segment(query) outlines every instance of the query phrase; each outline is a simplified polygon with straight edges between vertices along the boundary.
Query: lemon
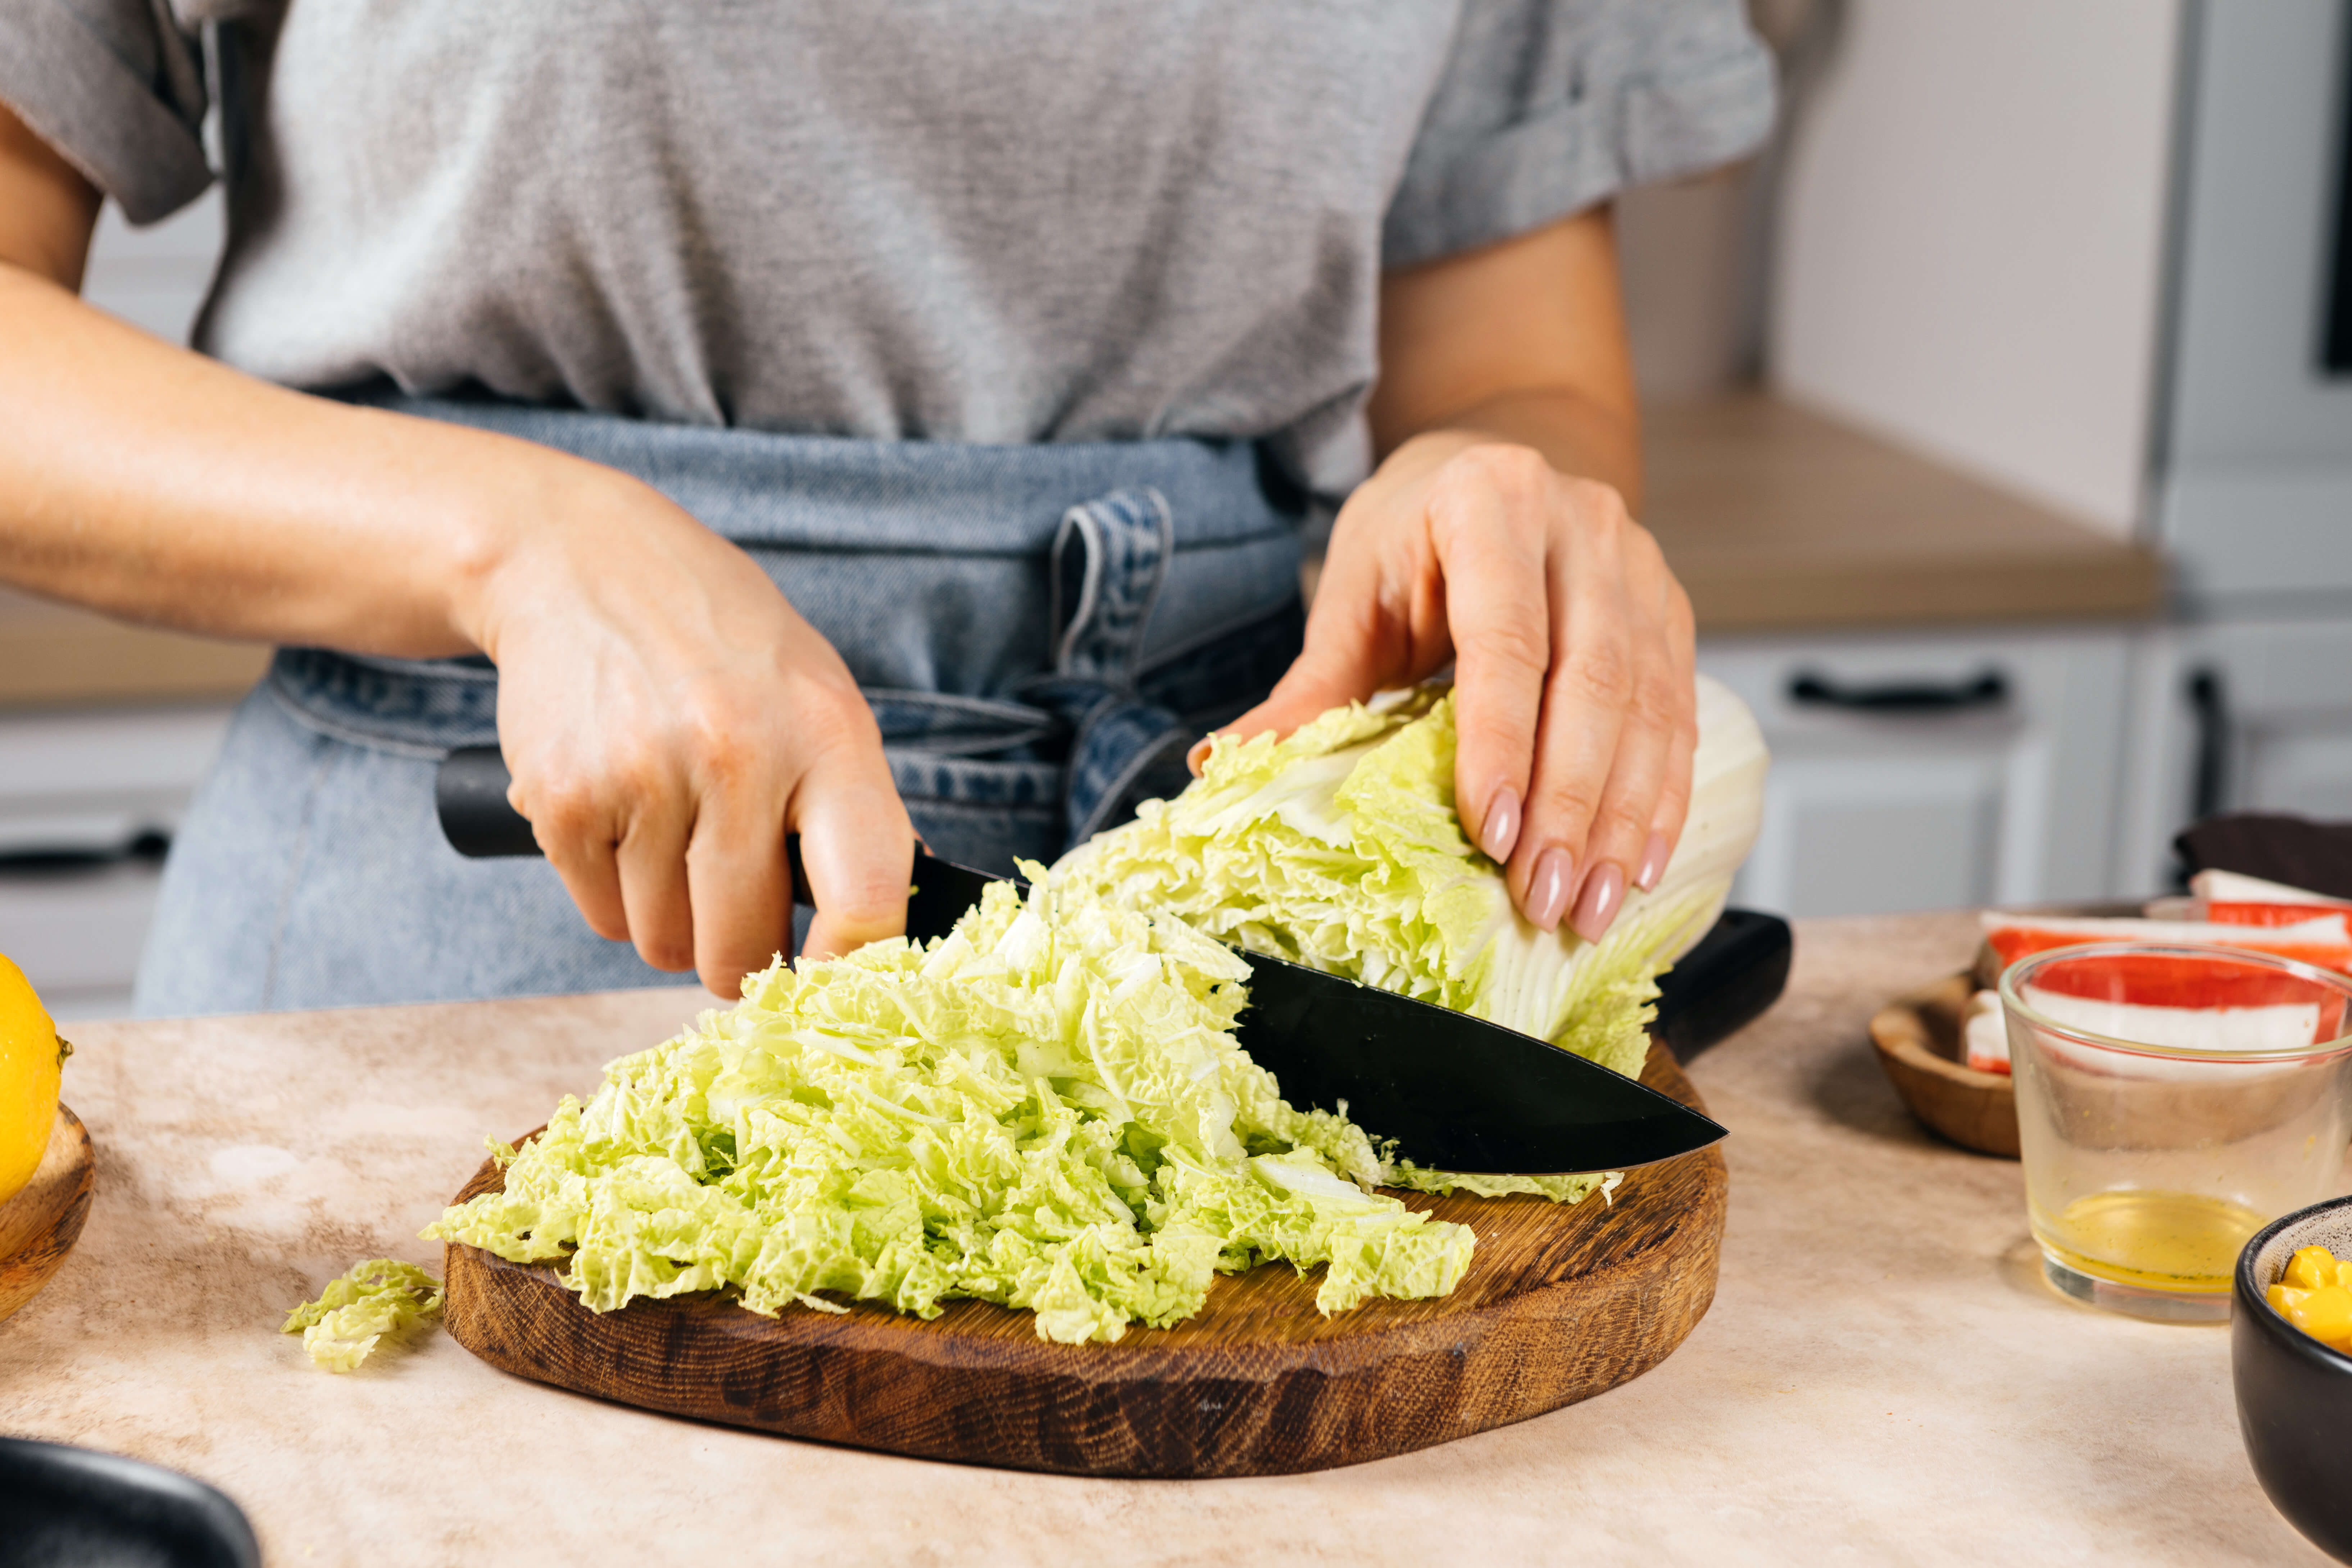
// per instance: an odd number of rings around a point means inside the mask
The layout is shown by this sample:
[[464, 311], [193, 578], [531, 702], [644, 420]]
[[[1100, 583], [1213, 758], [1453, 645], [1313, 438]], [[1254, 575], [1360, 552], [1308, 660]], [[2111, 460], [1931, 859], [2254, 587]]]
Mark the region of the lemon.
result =
[[61, 1065], [71, 1047], [60, 1037], [28, 981], [14, 963], [0, 954], [0, 1202], [5, 1202], [26, 1185], [38, 1167], [50, 1138], [58, 1105]]

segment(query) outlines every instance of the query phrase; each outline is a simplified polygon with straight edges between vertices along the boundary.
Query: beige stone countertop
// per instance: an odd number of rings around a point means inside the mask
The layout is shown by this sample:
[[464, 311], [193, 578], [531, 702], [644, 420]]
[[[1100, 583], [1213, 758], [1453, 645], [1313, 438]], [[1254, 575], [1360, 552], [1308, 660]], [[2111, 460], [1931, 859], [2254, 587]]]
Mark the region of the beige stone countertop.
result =
[[81, 1243], [44, 1293], [0, 1328], [0, 1430], [124, 1451], [206, 1478], [244, 1505], [273, 1564], [777, 1562], [948, 1563], [1494, 1563], [2280, 1564], [2325, 1562], [2269, 1509], [2250, 1472], [2234, 1424], [2226, 1331], [2107, 1318], [2062, 1300], [2039, 1280], [2016, 1165], [1940, 1145], [1908, 1121], [1872, 1059], [1864, 1022], [1883, 1000], [1962, 963], [1977, 940], [1971, 917], [1948, 914], [1801, 924], [1790, 994], [1762, 1023], [1697, 1058], [1691, 1075], [1730, 1131], [1731, 1205], [1717, 1298], [1691, 1339], [1656, 1371], [1586, 1404], [1431, 1450], [1316, 1475], [1190, 1483], [1090, 1480], [915, 1461], [678, 1421], [592, 1401], [492, 1372], [439, 1331], [347, 1377], [318, 1373], [277, 1326], [285, 1310], [362, 1257], [438, 1258], [415, 1236], [479, 1163], [483, 1135], [510, 1136], [541, 1121], [560, 1092], [589, 1089], [604, 1059], [654, 1042], [701, 1004], [688, 992], [206, 1021], [80, 1026], [66, 1090], [99, 1143], [99, 1194]]

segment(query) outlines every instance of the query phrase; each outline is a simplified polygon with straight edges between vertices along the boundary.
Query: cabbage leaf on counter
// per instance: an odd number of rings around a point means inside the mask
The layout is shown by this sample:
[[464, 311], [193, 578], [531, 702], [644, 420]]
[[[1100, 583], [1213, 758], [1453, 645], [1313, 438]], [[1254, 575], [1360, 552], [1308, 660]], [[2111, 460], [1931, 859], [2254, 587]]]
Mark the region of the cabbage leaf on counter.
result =
[[373, 1259], [354, 1265], [346, 1274], [329, 1283], [318, 1300], [291, 1309], [281, 1329], [285, 1333], [302, 1332], [305, 1350], [316, 1366], [336, 1373], [354, 1371], [368, 1359], [386, 1335], [398, 1333], [416, 1323], [438, 1317], [444, 1301], [443, 1286], [419, 1266], [390, 1259]]
[[501, 1150], [506, 1188], [450, 1209], [425, 1235], [480, 1247], [515, 1262], [565, 1261], [564, 1281], [592, 1310], [611, 1311], [635, 1299], [735, 1287], [745, 1308], [772, 1316], [792, 1303], [840, 1311], [821, 1291], [877, 1301], [928, 1318], [960, 1296], [1034, 1310], [1039, 1335], [1056, 1342], [1118, 1341], [1132, 1321], [1164, 1327], [1200, 1310], [1214, 1276], [1273, 1258], [1326, 1270], [1315, 1300], [1327, 1315], [1374, 1297], [1444, 1296], [1464, 1275], [1474, 1236], [1370, 1190], [1385, 1172], [1367, 1133], [1339, 1115], [1295, 1110], [1232, 1037], [1248, 969], [1231, 951], [1172, 917], [1066, 900], [1044, 868], [1029, 865], [1030, 891], [998, 883], [948, 936], [922, 948], [894, 938], [837, 960], [774, 965], [746, 982], [744, 1000], [656, 1048], [613, 1062], [591, 1100], [564, 1100], [544, 1132], [520, 1151]]

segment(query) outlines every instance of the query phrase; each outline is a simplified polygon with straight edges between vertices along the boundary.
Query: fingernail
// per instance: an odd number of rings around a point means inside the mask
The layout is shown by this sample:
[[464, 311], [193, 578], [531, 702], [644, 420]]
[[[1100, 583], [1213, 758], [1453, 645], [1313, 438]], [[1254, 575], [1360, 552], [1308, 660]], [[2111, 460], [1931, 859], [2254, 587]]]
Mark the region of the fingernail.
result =
[[1195, 778], [1200, 775], [1212, 746], [1212, 738], [1204, 737], [1193, 744], [1187, 752], [1186, 761], [1189, 771]]
[[1556, 847], [1545, 850], [1538, 860], [1528, 886], [1528, 900], [1525, 911], [1528, 919], [1547, 931], [1556, 930], [1565, 911], [1572, 879], [1573, 861], [1565, 850]]
[[1479, 847], [1488, 858], [1498, 863], [1507, 861], [1520, 832], [1521, 805], [1517, 790], [1506, 784], [1496, 791], [1486, 814]]
[[1586, 941], [1597, 942], [1605, 934], [1622, 905], [1625, 884], [1623, 872], [1616, 863], [1603, 861], [1589, 874], [1571, 924], [1574, 931]]
[[1668, 842], [1663, 834], [1654, 832], [1649, 837], [1639, 869], [1634, 878], [1634, 884], [1644, 892], [1654, 890], [1666, 866], [1669, 856]]

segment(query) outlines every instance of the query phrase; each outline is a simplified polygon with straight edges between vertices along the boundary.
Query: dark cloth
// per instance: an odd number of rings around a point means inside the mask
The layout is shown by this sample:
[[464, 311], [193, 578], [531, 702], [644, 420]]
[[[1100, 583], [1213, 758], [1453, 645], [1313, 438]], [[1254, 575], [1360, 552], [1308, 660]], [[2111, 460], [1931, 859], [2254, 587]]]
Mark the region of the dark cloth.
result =
[[2286, 815], [2240, 813], [2207, 818], [2178, 835], [2174, 844], [2190, 873], [2210, 869], [2225, 870], [2290, 885], [2333, 898], [2352, 899], [2352, 823], [2325, 823]]

